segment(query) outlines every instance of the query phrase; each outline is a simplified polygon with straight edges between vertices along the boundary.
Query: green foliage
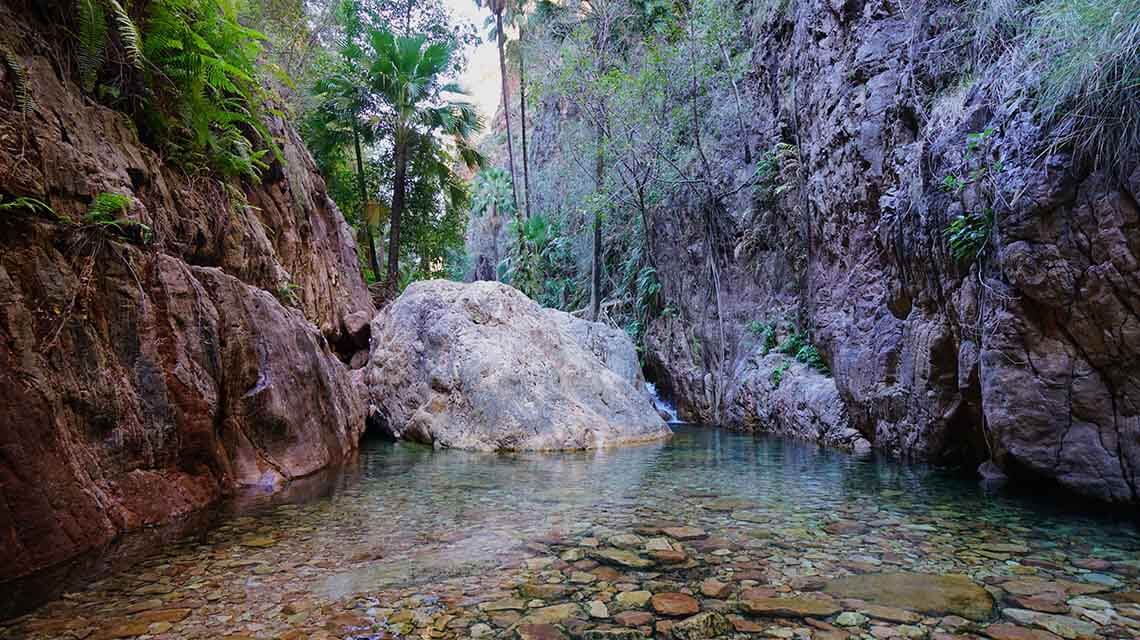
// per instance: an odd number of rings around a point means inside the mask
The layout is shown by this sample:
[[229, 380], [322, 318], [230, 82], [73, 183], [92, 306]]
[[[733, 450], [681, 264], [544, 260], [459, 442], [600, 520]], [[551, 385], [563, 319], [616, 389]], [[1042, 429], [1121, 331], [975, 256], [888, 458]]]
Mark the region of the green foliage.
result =
[[797, 361], [815, 369], [821, 373], [826, 374], [830, 373], [828, 368], [817, 348], [811, 343], [806, 335], [798, 332], [792, 334], [779, 345], [778, 352], [791, 356]]
[[[370, 89], [384, 106], [383, 125], [392, 135], [394, 173], [388, 263], [388, 284], [393, 287], [404, 273], [399, 264], [403, 241], [402, 224], [406, 209], [410, 211], [408, 193], [409, 159], [424, 162], [418, 171], [415, 163], [411, 164], [413, 184], [416, 177], [436, 179], [448, 203], [447, 210], [456, 215], [468, 205], [466, 184], [455, 175], [451, 168], [461, 163], [472, 169], [483, 165], [484, 160], [472, 145], [472, 136], [482, 129], [482, 122], [473, 105], [465, 101], [446, 98], [447, 94], [463, 94], [457, 84], [443, 82], [443, 74], [450, 68], [453, 46], [447, 43], [429, 42], [425, 35], [397, 36], [384, 29], [369, 31], [368, 39], [372, 52], [369, 71]], [[455, 155], [443, 150], [440, 137], [448, 137]], [[420, 273], [432, 268], [421, 253]]]
[[956, 195], [961, 193], [962, 189], [966, 186], [966, 182], [958, 176], [951, 174], [946, 174], [940, 184], [941, 188], [945, 191], [952, 193]]
[[779, 388], [785, 373], [790, 366], [790, 362], [786, 360], [782, 360], [771, 372], [769, 378], [770, 382], [772, 383], [774, 388]]
[[1023, 69], [1022, 81], [1008, 83], [1012, 91], [1024, 92], [1044, 122], [1051, 126], [1054, 145], [1072, 147], [1076, 157], [1107, 169], [1121, 168], [1121, 162], [1140, 151], [1140, 120], [1134, 116], [1140, 109], [1140, 0], [973, 0], [975, 42], [983, 73], [1005, 73], [1011, 68]]
[[299, 285], [292, 282], [285, 282], [279, 286], [275, 294], [278, 301], [287, 306], [298, 306], [300, 299], [298, 293], [300, 289]]
[[[265, 124], [265, 91], [258, 80], [257, 64], [264, 36], [241, 25], [237, 19], [238, 0], [152, 0], [146, 3], [122, 3], [118, 0], [74, 0], [79, 80], [84, 90], [134, 114], [145, 139], [157, 146], [172, 159], [190, 168], [208, 168], [223, 176], [257, 180], [267, 166], [266, 156], [279, 157], [278, 149]], [[107, 72], [109, 64], [114, 64], [113, 73]], [[108, 58], [108, 50], [117, 54]]]
[[475, 175], [472, 199], [472, 212], [478, 217], [490, 211], [503, 215], [513, 215], [516, 211], [513, 197], [512, 182], [510, 172], [500, 167], [489, 167], [481, 170]]
[[133, 198], [121, 194], [104, 192], [97, 195], [93, 200], [88, 212], [86, 219], [90, 220], [111, 218], [122, 215], [127, 213], [133, 204]]
[[1070, 126], [1060, 134], [1064, 142], [1073, 145], [1078, 155], [1089, 157], [1106, 166], [1117, 166], [1124, 158], [1133, 157], [1140, 149], [1140, 44], [1140, 0], [1046, 0], [1029, 11], [1032, 21], [1025, 42], [1029, 57], [1043, 67], [1038, 96], [1038, 106], [1043, 116], [1054, 122], [1064, 121]]
[[49, 216], [58, 219], [58, 215], [51, 206], [37, 199], [24, 196], [5, 200], [0, 196], [0, 213], [14, 213], [20, 211], [24, 211], [33, 214], [41, 213]]
[[755, 320], [746, 325], [747, 330], [759, 339], [760, 347], [763, 355], [768, 355], [777, 345], [776, 328], [773, 324]]
[[795, 357], [797, 361], [815, 369], [821, 373], [828, 374], [829, 370], [817, 348], [814, 345], [808, 344], [803, 346], [796, 352]]
[[130, 241], [142, 244], [149, 244], [153, 239], [153, 231], [148, 225], [125, 217], [134, 203], [131, 197], [120, 194], [103, 192], [97, 195], [93, 200], [86, 215], [82, 219], [82, 223], [112, 233]]
[[142, 38], [133, 18], [118, 0], [74, 0], [76, 16], [78, 24], [78, 57], [80, 80], [85, 91], [91, 92], [95, 89], [99, 74], [104, 66], [108, 44], [108, 10], [110, 12], [124, 57], [125, 63], [139, 70], [143, 69], [144, 57], [141, 44]]
[[798, 333], [793, 333], [786, 338], [777, 348], [778, 351], [786, 355], [794, 356], [804, 347], [810, 344], [802, 334]]
[[280, 153], [265, 124], [264, 92], [257, 78], [256, 63], [261, 50], [262, 35], [237, 23], [234, 0], [160, 0], [150, 5], [146, 32], [143, 36], [143, 54], [161, 74], [152, 78], [152, 84], [161, 88], [157, 102], [158, 109], [151, 111], [148, 122], [171, 156], [189, 165], [205, 165], [225, 176], [256, 180], [267, 167], [266, 156], [272, 153], [276, 157]]
[[953, 218], [945, 231], [953, 258], [959, 262], [973, 261], [982, 255], [988, 245], [994, 224], [994, 214], [992, 209], [987, 208], [981, 214], [971, 213], [960, 215]]
[[16, 110], [25, 116], [30, 114], [34, 105], [31, 95], [27, 69], [15, 54], [5, 46], [0, 43], [0, 62], [7, 70], [11, 78]]
[[504, 263], [500, 265], [504, 281], [508, 282], [545, 306], [556, 308], [566, 308], [576, 303], [581, 291], [573, 276], [576, 268], [572, 246], [559, 223], [541, 215], [534, 215], [522, 221], [512, 221], [510, 228], [513, 240]]
[[943, 190], [959, 198], [968, 187], [972, 187], [976, 197], [982, 199], [985, 204], [981, 213], [967, 213], [953, 217], [944, 233], [947, 238], [953, 258], [959, 262], [975, 260], [982, 255], [991, 236], [995, 220], [994, 205], [998, 188], [997, 177], [1004, 169], [1003, 163], [995, 158], [994, 145], [996, 130], [987, 127], [984, 131], [967, 133], [963, 159], [955, 171], [944, 176], [941, 185]]
[[107, 32], [107, 16], [101, 0], [76, 0], [76, 9], [79, 26], [78, 39], [79, 50], [78, 54], [79, 72], [83, 88], [89, 92], [94, 90], [98, 75], [104, 64]]

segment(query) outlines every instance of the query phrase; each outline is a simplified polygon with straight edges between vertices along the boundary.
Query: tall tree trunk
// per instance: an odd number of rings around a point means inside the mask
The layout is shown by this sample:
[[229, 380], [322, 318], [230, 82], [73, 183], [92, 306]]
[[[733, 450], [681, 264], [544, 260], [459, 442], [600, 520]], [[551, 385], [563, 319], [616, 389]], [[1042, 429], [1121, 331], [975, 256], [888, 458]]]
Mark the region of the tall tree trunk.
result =
[[[357, 120], [354, 114], [353, 119], [353, 131], [357, 171], [357, 177], [362, 215], [366, 215], [367, 211], [368, 196], [365, 178], [361, 144]], [[371, 225], [365, 218], [363, 221], [369, 245], [369, 259], [375, 280], [380, 280], [380, 271], [376, 244]]]
[[408, 153], [408, 142], [401, 139], [397, 133], [394, 151], [394, 179], [389, 240], [387, 286], [394, 293], [398, 287], [399, 277], [400, 231], [402, 213], [405, 205], [406, 177]]
[[510, 120], [510, 106], [508, 81], [505, 52], [505, 36], [502, 21], [502, 7], [496, 7], [500, 10], [495, 12], [497, 32], [498, 48], [502, 85], [502, 96], [501, 103], [504, 111], [507, 139], [509, 170], [512, 182], [512, 193], [515, 210], [519, 210], [518, 204], [517, 189], [515, 183], [515, 170]]
[[523, 33], [520, 28], [519, 51], [520, 83], [520, 112], [522, 139], [522, 157], [524, 177], [524, 187], [525, 217], [529, 219], [531, 215], [531, 202], [529, 184], [529, 176], [527, 142], [527, 132], [525, 78], [524, 52], [522, 47]]
[[[600, 313], [601, 297], [602, 265], [602, 234], [601, 230], [602, 212], [599, 208], [594, 214], [593, 232], [591, 291], [591, 320], [597, 321]], [[595, 171], [596, 187], [601, 192], [604, 178], [603, 131], [599, 126], [597, 133], [597, 141]]]

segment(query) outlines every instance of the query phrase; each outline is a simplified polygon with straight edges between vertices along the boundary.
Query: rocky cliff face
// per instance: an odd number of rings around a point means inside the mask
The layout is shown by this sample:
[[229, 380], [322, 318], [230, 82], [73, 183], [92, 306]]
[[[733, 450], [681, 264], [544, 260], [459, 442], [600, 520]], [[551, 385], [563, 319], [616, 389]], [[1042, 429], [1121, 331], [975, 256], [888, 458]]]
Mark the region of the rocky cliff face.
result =
[[[711, 367], [686, 368], [676, 363], [677, 329], [662, 321], [653, 330], [649, 360], [692, 415], [716, 414], [711, 397], [739, 398], [757, 375], [739, 365], [755, 354], [754, 339], [740, 328], [752, 319], [799, 324], [824, 354], [851, 425], [878, 449], [919, 458], [975, 464], [990, 457], [1007, 472], [1024, 478], [1048, 478], [1076, 491], [1111, 501], [1137, 501], [1140, 459], [1140, 289], [1138, 285], [1140, 167], [1128, 158], [1123, 180], [1083, 165], [1051, 145], [1051, 134], [1022, 103], [1000, 101], [1003, 77], [960, 77], [966, 62], [967, 19], [952, 2], [816, 1], [793, 2], [790, 12], [758, 15], [748, 34], [755, 47], [750, 137], [762, 150], [783, 142], [792, 148], [796, 190], [782, 197], [773, 214], [728, 216], [717, 251], [724, 264], [724, 322], [733, 328], [723, 380], [703, 376]], [[711, 344], [719, 318], [707, 311], [707, 290], [694, 266], [704, 263], [708, 249], [699, 226], [675, 223], [695, 215], [656, 219], [652, 236], [667, 299], [681, 302], [688, 320], [686, 330]], [[943, 235], [953, 216], [989, 207], [997, 214], [986, 253], [972, 262], [954, 259]], [[991, 191], [972, 184], [955, 193], [942, 187], [944, 177], [961, 170], [970, 154], [984, 154], [997, 173]], [[757, 225], [768, 240], [735, 257], [731, 253]], [[764, 423], [778, 430], [794, 430], [774, 415]], [[751, 205], [737, 201], [728, 211], [750, 211]], [[745, 413], [771, 414], [770, 406], [756, 406]], [[735, 425], [741, 412], [739, 405], [727, 414]]]
[[[756, 3], [739, 36], [754, 51], [750, 74], [741, 87], [746, 131], [737, 129], [731, 87], [710, 87], [705, 153], [723, 193], [754, 170], [744, 162], [743, 143], [780, 166], [777, 194], [760, 203], [754, 190], [738, 190], [713, 206], [681, 189], [651, 213], [648, 235], [664, 297], [677, 313], [656, 320], [646, 336], [646, 373], [676, 400], [682, 417], [792, 435], [857, 449], [869, 445], [892, 454], [974, 467], [988, 459], [1021, 480], [1045, 479], [1105, 501], [1137, 502], [1140, 488], [1140, 262], [1139, 159], [1126, 157], [1122, 176], [1073, 159], [1025, 100], [1009, 99], [1012, 77], [1002, 73], [967, 75], [974, 24], [958, 2], [877, 0], [803, 0], [787, 3]], [[993, 211], [993, 229], [980, 256], [957, 259], [947, 244], [946, 230], [955, 216]], [[826, 375], [798, 364], [790, 355], [767, 353], [756, 323], [773, 326], [777, 344], [799, 331], [817, 347], [829, 371]], [[533, 120], [534, 166], [543, 166], [542, 149], [557, 149], [561, 133], [576, 126], [575, 117], [550, 104]], [[966, 178], [963, 185], [947, 187], [947, 176]], [[983, 165], [988, 179], [969, 179]], [[773, 372], [783, 366], [781, 384], [773, 383]]]
[[[24, 211], [0, 213], [0, 400], [0, 580], [24, 575], [105, 543], [120, 532], [166, 521], [202, 507], [240, 486], [276, 487], [289, 479], [309, 474], [352, 451], [365, 424], [360, 375], [343, 363], [368, 347], [367, 324], [373, 309], [359, 271], [349, 229], [330, 199], [296, 133], [281, 121], [270, 125], [285, 154], [259, 185], [246, 187], [243, 199], [210, 177], [185, 175], [141, 143], [127, 117], [92, 103], [61, 71], [43, 26], [3, 5], [0, 16], [27, 72], [34, 108], [27, 116], [15, 110], [10, 84], [0, 71], [0, 194], [35, 197], [49, 203], [57, 217]], [[103, 191], [132, 197], [128, 218], [154, 230], [151, 243], [112, 229], [78, 223], [94, 197]]]

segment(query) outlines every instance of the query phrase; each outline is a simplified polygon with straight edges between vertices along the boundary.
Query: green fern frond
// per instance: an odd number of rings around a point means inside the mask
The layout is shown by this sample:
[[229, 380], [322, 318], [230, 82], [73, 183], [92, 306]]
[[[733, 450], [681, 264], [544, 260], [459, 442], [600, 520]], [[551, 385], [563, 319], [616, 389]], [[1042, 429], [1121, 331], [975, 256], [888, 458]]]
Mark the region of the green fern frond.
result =
[[13, 52], [6, 47], [0, 46], [0, 58], [12, 77], [13, 81], [13, 88], [16, 107], [23, 115], [28, 115], [32, 110], [33, 106], [27, 69]]
[[133, 199], [128, 196], [116, 193], [102, 192], [95, 197], [84, 220], [93, 222], [103, 220], [112, 219], [128, 212], [133, 203]]
[[58, 219], [59, 217], [52, 207], [40, 200], [31, 197], [21, 196], [6, 202], [0, 201], [0, 213], [9, 213], [17, 211], [26, 211], [33, 214], [40, 213], [44, 213], [49, 215], [54, 218]]
[[84, 89], [89, 92], [93, 90], [104, 61], [107, 30], [106, 14], [100, 0], [76, 0], [76, 7], [79, 26], [79, 46], [78, 59], [81, 82]]
[[118, 32], [129, 63], [137, 69], [142, 69], [143, 63], [143, 57], [141, 45], [142, 38], [136, 25], [128, 13], [117, 0], [107, 0], [114, 16], [118, 28]]

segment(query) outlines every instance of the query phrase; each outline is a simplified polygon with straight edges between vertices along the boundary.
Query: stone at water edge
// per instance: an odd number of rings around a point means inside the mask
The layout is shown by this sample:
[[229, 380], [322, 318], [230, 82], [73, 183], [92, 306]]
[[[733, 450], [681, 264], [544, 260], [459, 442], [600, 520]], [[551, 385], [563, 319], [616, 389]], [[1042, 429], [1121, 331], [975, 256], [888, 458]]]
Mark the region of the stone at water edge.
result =
[[[866, 605], [858, 608], [858, 613], [866, 615], [870, 617], [891, 622], [911, 624], [922, 621], [922, 616], [913, 612], [888, 606], [872, 605]], [[943, 626], [946, 626], [945, 621]]]
[[628, 627], [637, 627], [650, 624], [653, 620], [652, 614], [644, 611], [625, 611], [615, 615], [613, 618], [616, 623]]
[[602, 324], [588, 322], [559, 311], [544, 309], [515, 289], [497, 282], [459, 283], [439, 280], [414, 283], [373, 319], [371, 359], [365, 377], [374, 409], [372, 418], [396, 437], [452, 448], [479, 450], [571, 450], [644, 443], [668, 438], [672, 433], [656, 412], [644, 388], [635, 349], [625, 333]]
[[1019, 609], [1008, 608], [1002, 610], [1002, 615], [1021, 624], [1037, 626], [1068, 640], [1090, 640], [1097, 637], [1098, 625], [1085, 621], [1070, 617]]
[[824, 587], [824, 592], [835, 597], [860, 599], [873, 604], [896, 607], [932, 615], [955, 614], [976, 621], [985, 621], [992, 617], [994, 604], [992, 596], [982, 587], [965, 576], [953, 574], [941, 575], [909, 573], [882, 573], [849, 576], [828, 581]]
[[668, 527], [661, 530], [666, 535], [677, 540], [694, 540], [706, 538], [708, 534], [700, 528], [688, 526], [682, 526], [678, 527]]
[[982, 630], [983, 634], [994, 640], [1061, 640], [1060, 637], [1053, 634], [1047, 631], [1022, 627], [1010, 624], [1001, 623], [988, 626]]
[[714, 578], [710, 578], [703, 581], [700, 587], [702, 595], [711, 598], [722, 599], [731, 593], [732, 589], [731, 585], [719, 581]]
[[631, 609], [636, 608], [641, 608], [647, 605], [652, 597], [651, 591], [643, 590], [634, 590], [636, 591], [622, 592], [617, 594], [615, 598], [615, 602], [618, 606]]
[[520, 620], [520, 624], [549, 624], [560, 623], [574, 617], [582, 615], [582, 609], [578, 604], [572, 603], [562, 604], [544, 607], [532, 610], [524, 617]]
[[828, 617], [841, 611], [840, 607], [831, 602], [801, 598], [759, 598], [740, 601], [739, 606], [742, 611], [750, 615], [780, 617]]
[[582, 635], [583, 640], [645, 640], [646, 635], [637, 629], [621, 628], [615, 629], [593, 629], [585, 631]]
[[868, 622], [869, 618], [863, 614], [847, 611], [840, 614], [835, 620], [835, 624], [841, 627], [858, 627]]

